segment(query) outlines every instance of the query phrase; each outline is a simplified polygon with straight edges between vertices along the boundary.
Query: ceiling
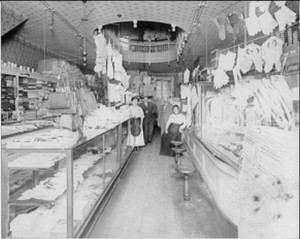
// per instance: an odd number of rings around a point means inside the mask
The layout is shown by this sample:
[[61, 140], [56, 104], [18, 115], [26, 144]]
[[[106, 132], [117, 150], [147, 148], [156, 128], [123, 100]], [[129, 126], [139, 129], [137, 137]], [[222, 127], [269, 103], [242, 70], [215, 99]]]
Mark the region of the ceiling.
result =
[[[87, 37], [88, 67], [92, 70], [94, 66], [95, 50], [95, 45], [93, 41], [93, 31], [100, 25], [104, 25], [116, 22], [125, 22], [134, 20], [158, 22], [170, 24], [174, 24], [187, 32], [189, 32], [194, 21], [197, 6], [201, 1], [88, 1], [84, 3], [80, 1], [3, 1], [7, 4], [11, 6], [16, 10], [25, 14], [29, 17], [28, 21], [24, 24], [17, 34], [30, 41], [42, 47], [44, 47], [61, 55], [72, 61], [81, 62], [82, 57], [80, 48], [81, 42], [81, 38], [78, 34]], [[218, 31], [216, 26], [212, 21], [218, 13], [225, 11], [229, 12], [235, 10], [243, 12], [249, 3], [244, 1], [207, 1], [206, 5], [199, 19], [201, 24], [199, 28], [192, 34], [188, 41], [184, 56], [184, 63], [191, 68], [196, 58], [200, 56], [200, 61], [205, 61], [206, 52], [208, 53], [217, 46], [222, 48], [233, 44], [233, 38], [229, 37], [224, 41], [221, 42], [218, 38]], [[52, 15], [51, 11], [47, 10], [47, 6], [51, 7], [56, 13], [53, 15], [54, 23], [52, 32], [49, 28], [52, 21]], [[88, 21], [81, 22], [80, 20], [88, 15]]]

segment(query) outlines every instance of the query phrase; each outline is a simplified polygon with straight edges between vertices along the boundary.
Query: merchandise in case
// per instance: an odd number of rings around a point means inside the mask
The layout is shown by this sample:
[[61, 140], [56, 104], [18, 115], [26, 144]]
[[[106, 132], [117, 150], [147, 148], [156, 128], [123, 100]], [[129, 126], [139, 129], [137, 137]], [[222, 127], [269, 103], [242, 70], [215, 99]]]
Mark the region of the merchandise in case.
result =
[[83, 138], [79, 139], [79, 133], [64, 129], [51, 129], [26, 136], [25, 134], [6, 143], [6, 147], [2, 149], [2, 237], [26, 237], [30, 238], [37, 237], [76, 237], [85, 236], [89, 233], [90, 223], [96, 212], [112, 191], [115, 181], [128, 161], [132, 148], [126, 146], [128, 120], [124, 120], [119, 123], [112, 124], [107, 128], [99, 128], [91, 130], [85, 129]]

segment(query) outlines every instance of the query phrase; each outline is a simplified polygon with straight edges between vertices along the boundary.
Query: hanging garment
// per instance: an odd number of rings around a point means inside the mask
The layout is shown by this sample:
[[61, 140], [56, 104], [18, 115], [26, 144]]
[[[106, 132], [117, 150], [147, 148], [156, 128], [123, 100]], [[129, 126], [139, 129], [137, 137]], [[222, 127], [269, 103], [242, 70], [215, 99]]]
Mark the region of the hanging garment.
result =
[[129, 80], [131, 77], [132, 76], [125, 74], [127, 73], [124, 74], [123, 72], [121, 79], [122, 84], [127, 90], [129, 87]]
[[225, 72], [220, 66], [217, 70], [212, 70], [212, 73], [214, 77], [213, 82], [214, 80], [214, 86], [217, 90], [218, 89], [225, 85], [229, 82], [229, 78], [227, 74]]
[[233, 13], [229, 15], [228, 14], [228, 19], [231, 26], [233, 30], [233, 38], [236, 39], [239, 33], [242, 32], [245, 26], [243, 14], [241, 13]]
[[274, 36], [271, 37], [263, 43], [262, 48], [262, 58], [264, 62], [264, 72], [266, 73], [268, 73], [272, 70], [273, 66], [274, 64], [277, 72], [281, 70], [281, 62], [280, 58], [282, 54], [282, 47], [284, 43], [281, 39]]
[[123, 69], [122, 62], [122, 56], [118, 51], [114, 49], [113, 52], [114, 52], [113, 54], [112, 61], [114, 64], [114, 78], [119, 81], [121, 81], [122, 73]]
[[184, 73], [184, 83], [188, 83], [189, 82], [190, 72], [187, 68]]
[[261, 28], [259, 20], [256, 14], [256, 9], [259, 5], [259, 2], [257, 1], [250, 1], [249, 8], [249, 17], [245, 19], [245, 23], [247, 28], [248, 34], [251, 36], [253, 36], [260, 32], [261, 32]]
[[275, 1], [276, 5], [278, 5], [282, 7], [274, 14], [277, 21], [279, 25], [279, 29], [280, 31], [284, 31], [286, 26], [290, 26], [296, 21], [297, 17], [296, 13], [292, 11], [292, 10], [285, 6], [285, 2], [287, 1]]
[[229, 33], [233, 33], [233, 30], [227, 17], [223, 12], [222, 14], [218, 15], [213, 21], [217, 27], [219, 32], [219, 37], [221, 40], [225, 40], [226, 38], [226, 29]]
[[114, 71], [112, 63], [112, 61], [111, 57], [108, 57], [107, 62], [107, 75], [109, 79], [113, 79], [114, 77]]
[[238, 50], [238, 54], [236, 62], [236, 65], [241, 72], [245, 74], [246, 73], [250, 70], [253, 63], [251, 59], [246, 52], [246, 49], [244, 48], [239, 48]]
[[186, 99], [189, 95], [189, 86], [187, 85], [181, 84], [180, 87], [180, 91], [181, 99]]
[[198, 103], [198, 95], [196, 90], [196, 86], [193, 86], [191, 90], [191, 98], [192, 110], [195, 108]]
[[94, 36], [94, 40], [96, 45], [96, 65], [94, 69], [95, 72], [101, 72], [105, 74], [106, 72], [106, 61], [107, 53], [106, 40], [102, 34], [98, 34], [97, 36]]
[[261, 47], [259, 45], [252, 43], [248, 45], [247, 45], [245, 49], [245, 51], [248, 56], [253, 62], [257, 71], [262, 72], [263, 61], [262, 60]]
[[143, 81], [145, 86], [151, 86], [151, 77], [149, 76], [145, 76], [147, 75], [143, 76]]
[[263, 11], [263, 14], [258, 17], [263, 34], [268, 35], [272, 33], [274, 29], [274, 28], [278, 26], [278, 24], [274, 19], [270, 13], [268, 9], [271, 2], [269, 1], [261, 1], [260, 4], [259, 8], [262, 13]]
[[222, 54], [220, 55], [219, 60], [219, 66], [225, 71], [230, 71], [232, 70], [235, 63], [236, 53], [229, 51], [228, 51], [226, 55]]

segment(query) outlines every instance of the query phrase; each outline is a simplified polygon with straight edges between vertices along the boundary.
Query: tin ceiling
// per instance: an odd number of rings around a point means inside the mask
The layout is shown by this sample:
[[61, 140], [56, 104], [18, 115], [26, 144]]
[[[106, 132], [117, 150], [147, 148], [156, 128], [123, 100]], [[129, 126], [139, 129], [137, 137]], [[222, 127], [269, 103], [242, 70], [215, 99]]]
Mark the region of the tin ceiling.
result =
[[[18, 35], [40, 46], [55, 52], [67, 58], [71, 61], [81, 62], [81, 49], [80, 51], [81, 39], [80, 34], [87, 37], [87, 51], [89, 60], [87, 65], [93, 69], [95, 54], [95, 46], [92, 35], [94, 29], [100, 25], [104, 25], [115, 22], [138, 20], [158, 22], [174, 24], [188, 32], [194, 21], [197, 5], [202, 1], [88, 1], [84, 3], [80, 1], [5, 1], [5, 3], [11, 6], [16, 10], [29, 16], [29, 19], [19, 31]], [[243, 2], [234, 1], [208, 1], [200, 17], [201, 26], [192, 36], [189, 41], [190, 47], [187, 52], [192, 61], [200, 55], [205, 55], [206, 51], [205, 30], [207, 24], [207, 33], [208, 43], [211, 47], [219, 43], [217, 28], [212, 21], [215, 16], [222, 11], [230, 8], [234, 4], [243, 11]]]

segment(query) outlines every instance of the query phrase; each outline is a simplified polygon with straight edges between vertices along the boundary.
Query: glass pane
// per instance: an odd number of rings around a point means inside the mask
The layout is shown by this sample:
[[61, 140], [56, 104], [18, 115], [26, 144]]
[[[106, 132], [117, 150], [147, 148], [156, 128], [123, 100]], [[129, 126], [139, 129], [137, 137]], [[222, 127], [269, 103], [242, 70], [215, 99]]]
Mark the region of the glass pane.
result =
[[122, 136], [121, 153], [121, 164], [122, 164], [131, 148], [130, 146], [127, 146], [128, 129], [128, 122], [130, 121], [127, 121], [122, 123]]
[[104, 135], [101, 135], [86, 146], [74, 150], [73, 161], [73, 176], [74, 180], [73, 203], [73, 220], [75, 227], [73, 235], [76, 238], [83, 228], [83, 223], [94, 208], [95, 205], [102, 193], [104, 188], [104, 183], [103, 150], [103, 142]]
[[115, 128], [111, 130], [105, 134], [105, 144], [104, 142], [105, 148], [104, 147], [105, 156], [105, 187], [110, 182], [112, 178], [115, 174], [119, 167], [118, 154], [118, 127], [115, 127]]
[[55, 237], [66, 237], [66, 214], [66, 192], [67, 184], [66, 161], [67, 156], [66, 153], [56, 151], [50, 152], [44, 152], [41, 150], [32, 150], [25, 153], [11, 153], [8, 157], [8, 165], [9, 209], [8, 218], [9, 216], [9, 236], [14, 237], [44, 238]]

